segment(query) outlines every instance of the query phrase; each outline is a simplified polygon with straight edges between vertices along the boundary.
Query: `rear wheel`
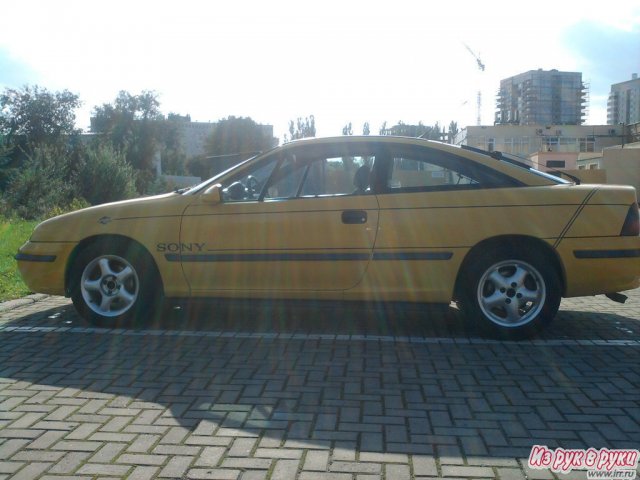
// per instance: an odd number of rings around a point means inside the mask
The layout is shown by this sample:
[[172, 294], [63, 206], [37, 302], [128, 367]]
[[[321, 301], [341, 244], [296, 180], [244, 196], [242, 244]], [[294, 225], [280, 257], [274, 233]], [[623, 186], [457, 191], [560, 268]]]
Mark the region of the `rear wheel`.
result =
[[106, 242], [99, 242], [84, 249], [77, 257], [72, 273], [72, 282], [71, 297], [76, 309], [85, 320], [97, 326], [129, 326], [144, 319], [143, 310], [149, 315], [160, 297], [153, 262], [147, 253], [141, 248], [134, 245], [107, 244]]
[[548, 261], [538, 254], [529, 252], [514, 252], [509, 250], [482, 255], [473, 260], [466, 272], [463, 289], [461, 293], [463, 310], [470, 321], [477, 322], [482, 329], [504, 337], [521, 338], [533, 335], [539, 331], [553, 319], [559, 308], [561, 296], [558, 274]]

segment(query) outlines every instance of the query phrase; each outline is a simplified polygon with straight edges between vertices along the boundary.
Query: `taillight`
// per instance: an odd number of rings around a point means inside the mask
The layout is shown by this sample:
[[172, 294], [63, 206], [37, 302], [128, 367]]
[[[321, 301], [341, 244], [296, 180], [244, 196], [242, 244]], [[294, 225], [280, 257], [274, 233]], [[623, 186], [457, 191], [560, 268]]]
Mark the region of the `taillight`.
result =
[[640, 211], [639, 207], [637, 203], [633, 203], [629, 208], [628, 212], [625, 219], [623, 226], [620, 233], [620, 236], [636, 236], [640, 235]]

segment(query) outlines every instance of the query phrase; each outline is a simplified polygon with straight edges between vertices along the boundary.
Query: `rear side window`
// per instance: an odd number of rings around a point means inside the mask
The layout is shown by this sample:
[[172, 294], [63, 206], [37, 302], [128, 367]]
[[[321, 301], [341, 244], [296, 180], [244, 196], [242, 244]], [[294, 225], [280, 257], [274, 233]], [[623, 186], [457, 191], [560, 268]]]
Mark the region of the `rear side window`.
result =
[[463, 157], [439, 151], [433, 148], [417, 147], [402, 147], [389, 152], [386, 176], [386, 182], [383, 182], [384, 190], [388, 192], [415, 191], [433, 191], [509, 187], [519, 185], [516, 181], [505, 175]]

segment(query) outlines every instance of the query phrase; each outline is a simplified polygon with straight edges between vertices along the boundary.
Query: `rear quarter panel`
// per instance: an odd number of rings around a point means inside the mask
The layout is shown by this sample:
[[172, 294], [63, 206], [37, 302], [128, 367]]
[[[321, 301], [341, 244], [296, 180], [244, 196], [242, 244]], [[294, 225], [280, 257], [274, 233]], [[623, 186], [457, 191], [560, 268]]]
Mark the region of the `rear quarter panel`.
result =
[[[640, 236], [619, 236], [629, 208], [637, 199], [635, 189], [629, 186], [598, 185], [593, 187], [593, 191], [588, 200], [568, 227], [566, 233], [556, 244], [557, 251], [563, 260], [566, 278], [566, 287], [565, 296], [581, 296], [617, 292], [632, 289], [640, 286], [640, 256], [630, 254], [634, 251], [640, 251]], [[576, 252], [598, 252], [599, 258], [576, 258]]]
[[[553, 245], [560, 239], [569, 223], [593, 188], [567, 185], [544, 186], [439, 192], [402, 193], [379, 196], [380, 212], [379, 228], [372, 262], [360, 289], [375, 292], [382, 298], [390, 297], [406, 301], [447, 302], [451, 300], [458, 272], [466, 255], [474, 246], [487, 239], [508, 235], [518, 235], [536, 238]], [[376, 253], [413, 252], [451, 253], [450, 258], [434, 260], [375, 260]]]

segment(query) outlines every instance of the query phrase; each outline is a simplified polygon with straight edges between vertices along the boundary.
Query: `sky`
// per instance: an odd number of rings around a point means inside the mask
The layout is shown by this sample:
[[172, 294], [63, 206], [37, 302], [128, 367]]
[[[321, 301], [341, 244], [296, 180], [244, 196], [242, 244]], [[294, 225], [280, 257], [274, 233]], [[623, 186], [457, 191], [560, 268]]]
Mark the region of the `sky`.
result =
[[[531, 4], [492, 0], [459, 0], [455, 2], [352, 0], [293, 0], [175, 1], [115, 0], [96, 2], [81, 0], [24, 0], [3, 3], [0, 33], [0, 89], [36, 85], [55, 91], [67, 89], [79, 95], [84, 105], [77, 113], [77, 126], [87, 131], [92, 108], [113, 101], [122, 89], [134, 94], [149, 90], [157, 92], [163, 113], [189, 114], [194, 121], [216, 121], [229, 115], [250, 117], [260, 123], [271, 124], [281, 141], [291, 119], [314, 115], [319, 136], [342, 134], [342, 127], [351, 121], [354, 133], [359, 134], [367, 121], [376, 134], [383, 122], [392, 125], [398, 122], [448, 125], [453, 120], [461, 127], [476, 124], [478, 91], [482, 98], [481, 124], [493, 125], [499, 80], [534, 69], [582, 72], [583, 80], [591, 86], [588, 124], [606, 124], [606, 101], [612, 84], [630, 80], [632, 73], [640, 73], [640, 0], [618, 0], [612, 4], [581, 0], [539, 0]], [[487, 67], [482, 72], [468, 47]]]

